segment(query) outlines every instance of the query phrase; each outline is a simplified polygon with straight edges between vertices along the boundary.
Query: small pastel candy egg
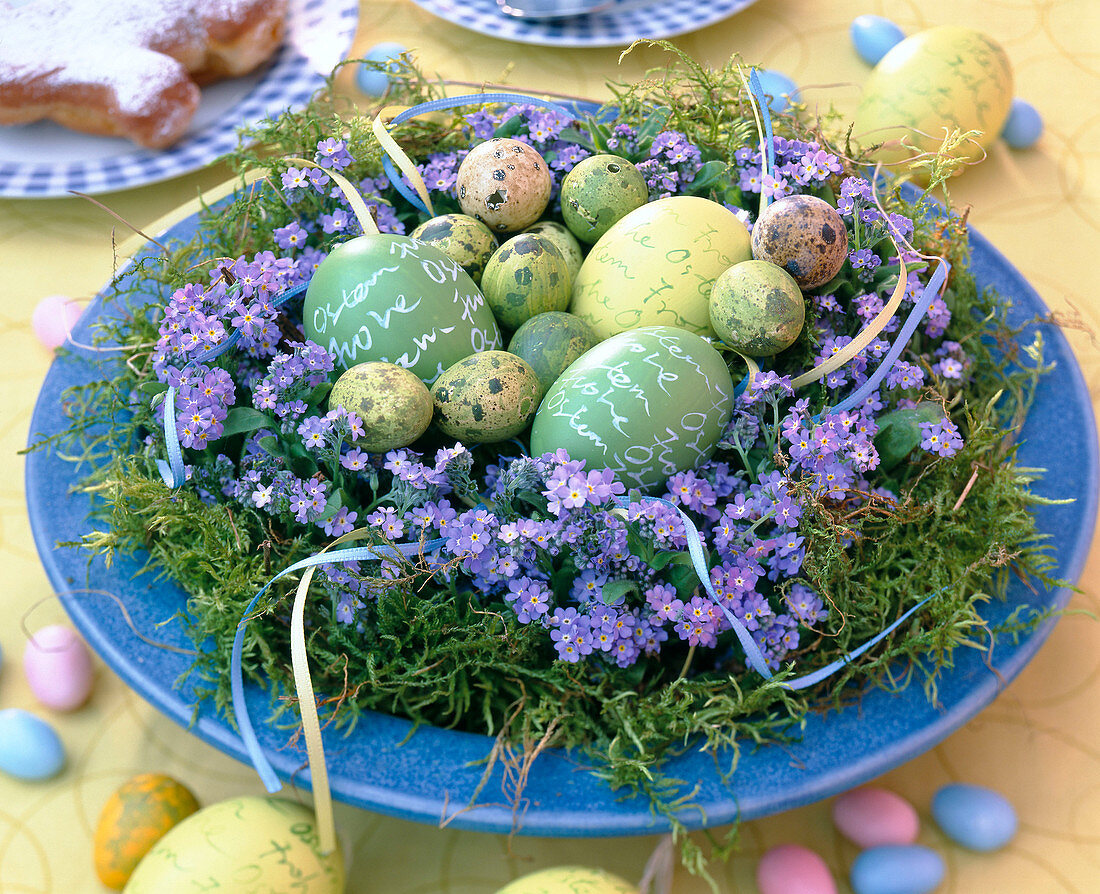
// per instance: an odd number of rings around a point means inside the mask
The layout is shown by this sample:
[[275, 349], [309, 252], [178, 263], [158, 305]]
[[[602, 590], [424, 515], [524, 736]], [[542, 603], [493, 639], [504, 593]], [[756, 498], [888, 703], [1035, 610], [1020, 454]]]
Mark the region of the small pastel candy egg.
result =
[[943, 833], [957, 843], [972, 850], [984, 852], [996, 850], [1006, 845], [1014, 836], [1017, 826], [1017, 818], [1014, 808], [1002, 795], [990, 789], [975, 785], [959, 783], [945, 786], [938, 790], [932, 800], [932, 814]]
[[[356, 75], [356, 83], [361, 91], [372, 96], [380, 96], [386, 92], [390, 82], [389, 75], [385, 72], [359, 65]], [[388, 41], [377, 44], [368, 49], [363, 58], [373, 62], [388, 62], [399, 57], [407, 51], [406, 47], [396, 42]]]
[[876, 65], [886, 53], [905, 38], [904, 31], [895, 23], [881, 16], [867, 14], [856, 17], [852, 22], [850, 28], [850, 38], [859, 56], [870, 65]]
[[115, 890], [123, 888], [143, 857], [171, 828], [199, 809], [198, 803], [191, 791], [177, 780], [163, 774], [150, 773], [134, 776], [113, 792], [100, 812], [94, 836], [93, 858], [97, 875], [105, 885]]
[[1026, 149], [1034, 145], [1041, 138], [1044, 128], [1043, 121], [1038, 111], [1031, 104], [1020, 98], [1014, 98], [1011, 107], [1008, 118], [1001, 133], [1002, 137], [1009, 146], [1016, 149]]
[[863, 851], [854, 862], [850, 874], [850, 882], [855, 894], [928, 894], [939, 885], [945, 875], [945, 864], [939, 854], [929, 848], [919, 845], [884, 845]]
[[42, 780], [50, 778], [60, 772], [65, 762], [64, 748], [58, 735], [48, 723], [22, 709], [10, 708], [0, 710], [0, 770], [23, 780]]
[[913, 844], [919, 832], [919, 817], [914, 807], [901, 796], [882, 788], [864, 787], [847, 792], [837, 798], [832, 807], [833, 820], [838, 830], [852, 842], [862, 848], [868, 848], [889, 844]]
[[620, 878], [602, 870], [571, 866], [551, 868], [532, 873], [515, 880], [499, 890], [496, 894], [637, 894], [637, 888]]
[[794, 81], [784, 74], [778, 71], [770, 69], [757, 70], [759, 82], [764, 94], [769, 97], [768, 106], [771, 112], [778, 114], [784, 112], [788, 107], [791, 99], [798, 92], [798, 88]]
[[836, 894], [837, 889], [830, 871], [822, 858], [812, 850], [792, 843], [772, 848], [763, 855], [756, 869], [756, 882], [761, 894]]
[[37, 304], [32, 313], [31, 325], [36, 336], [46, 348], [55, 349], [63, 345], [82, 314], [83, 306], [65, 296], [53, 295], [44, 298]]
[[58, 711], [72, 711], [84, 704], [91, 693], [93, 682], [93, 668], [90, 651], [75, 630], [63, 625], [51, 625], [36, 631], [26, 645], [23, 658], [24, 669], [30, 689], [41, 704]]

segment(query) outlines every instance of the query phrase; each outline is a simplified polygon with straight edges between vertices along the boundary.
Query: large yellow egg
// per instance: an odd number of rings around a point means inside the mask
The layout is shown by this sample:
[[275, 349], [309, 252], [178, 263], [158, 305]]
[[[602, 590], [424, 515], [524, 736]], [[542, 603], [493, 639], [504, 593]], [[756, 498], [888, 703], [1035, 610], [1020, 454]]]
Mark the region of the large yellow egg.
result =
[[644, 204], [618, 221], [595, 243], [575, 279], [570, 311], [589, 324], [601, 340], [632, 328], [661, 325], [681, 328], [700, 335], [713, 335], [707, 302], [715, 279], [733, 264], [752, 258], [749, 233], [739, 219], [721, 204], [700, 197], [676, 196]]
[[874, 159], [892, 164], [910, 159], [915, 153], [899, 144], [903, 136], [922, 151], [935, 152], [941, 145], [947, 130], [982, 131], [975, 143], [964, 143], [954, 155], [976, 161], [999, 135], [1011, 109], [1014, 76], [1006, 53], [994, 40], [974, 29], [958, 26], [942, 26], [923, 31], [898, 43], [882, 58], [867, 81], [855, 119], [854, 134], [865, 147], [884, 141]]
[[141, 861], [125, 889], [125, 894], [193, 894], [198, 891], [230, 891], [236, 894], [269, 894], [273, 892], [295, 892], [299, 894], [343, 894], [345, 887], [344, 859], [338, 846], [333, 853], [323, 857], [313, 813], [301, 805], [281, 798], [244, 796], [220, 802], [191, 815], [165, 835]]
[[148, 773], [130, 778], [110, 796], [101, 811], [94, 836], [93, 854], [96, 873], [105, 886], [121, 891], [142, 858], [170, 829], [200, 808], [191, 791], [175, 779], [162, 774]]
[[638, 889], [624, 880], [600, 869], [591, 869], [574, 866], [564, 866], [546, 869], [524, 876], [511, 882], [497, 892], [497, 894], [638, 894]]

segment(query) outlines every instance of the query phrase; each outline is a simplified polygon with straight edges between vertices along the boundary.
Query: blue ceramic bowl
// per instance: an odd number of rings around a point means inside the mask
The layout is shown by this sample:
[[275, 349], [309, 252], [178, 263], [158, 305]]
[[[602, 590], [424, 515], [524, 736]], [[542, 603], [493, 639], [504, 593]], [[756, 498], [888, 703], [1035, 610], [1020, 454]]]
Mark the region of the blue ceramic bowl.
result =
[[[918, 684], [896, 694], [874, 689], [843, 711], [809, 715], [801, 742], [783, 746], [745, 747], [735, 774], [724, 782], [719, 772], [723, 762], [694, 750], [670, 760], [664, 769], [673, 777], [699, 782], [694, 809], [684, 812], [683, 822], [693, 829], [771, 814], [821, 799], [865, 782], [931, 748], [991, 702], [1037, 651], [1055, 623], [1050, 619], [1017, 643], [999, 641], [992, 655], [959, 647], [938, 688], [939, 706], [930, 705]], [[145, 643], [135, 635], [112, 600], [73, 592], [86, 587], [110, 591], [123, 601], [136, 628], [159, 641], [190, 648], [177, 620], [166, 624], [186, 603], [177, 587], [136, 574], [141, 560], [120, 559], [109, 569], [74, 549], [58, 549], [58, 541], [74, 541], [90, 529], [88, 497], [69, 492], [80, 471], [51, 451], [38, 450], [27, 457], [26, 486], [29, 514], [42, 562], [75, 623], [104, 660], [138, 693], [200, 738], [245, 762], [244, 746], [229, 723], [206, 706], [191, 726], [196, 679], [187, 677], [189, 658]], [[411, 733], [409, 721], [369, 712], [348, 737], [328, 730], [324, 741], [333, 790], [339, 799], [380, 813], [435, 824], [449, 818], [455, 827], [495, 832], [510, 832], [515, 820], [504, 775], [498, 765], [477, 800], [483, 805], [468, 810], [493, 742], [482, 736], [427, 727]], [[1075, 500], [1069, 505], [1035, 507], [1037, 525], [1057, 548], [1056, 576], [1076, 581], [1086, 558], [1097, 512], [1098, 474], [1096, 432], [1088, 391], [1064, 337], [1054, 326], [1042, 327], [1048, 359], [1057, 365], [1041, 384], [1021, 439], [1019, 463], [1051, 470], [1035, 488], [1044, 497]], [[525, 788], [520, 833], [545, 836], [613, 836], [666, 831], [668, 822], [653, 815], [645, 798], [625, 798], [586, 769], [583, 757], [552, 749], [535, 760]], [[102, 356], [76, 353], [56, 359], [45, 380], [32, 418], [31, 441], [66, 428], [62, 394], [68, 387], [97, 378]], [[1013, 300], [1010, 322], [1024, 322], [1046, 314], [1045, 305], [1017, 271], [981, 237], [972, 233], [973, 269], [980, 286], [991, 286]], [[271, 710], [271, 697], [252, 685], [247, 694], [260, 742], [280, 776], [308, 783], [304, 749], [287, 747], [288, 734], [264, 723]], [[1014, 581], [1005, 600], [988, 605], [984, 616], [994, 626], [1022, 603], [1041, 609], [1063, 607], [1068, 591], [1033, 593]], [[97, 299], [76, 331], [77, 341], [88, 342], [90, 322], [112, 311]], [[194, 217], [172, 228], [168, 238], [188, 239], [198, 224]]]

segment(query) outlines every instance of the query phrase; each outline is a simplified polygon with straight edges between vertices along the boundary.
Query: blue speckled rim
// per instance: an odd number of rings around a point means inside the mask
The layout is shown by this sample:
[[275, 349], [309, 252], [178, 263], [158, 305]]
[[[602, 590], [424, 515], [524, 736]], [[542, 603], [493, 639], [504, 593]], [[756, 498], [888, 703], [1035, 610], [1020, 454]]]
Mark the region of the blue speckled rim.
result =
[[238, 128], [252, 125], [289, 109], [303, 107], [324, 82], [330, 71], [318, 71], [318, 65], [303, 52], [319, 34], [327, 44], [338, 34], [342, 57], [350, 46], [358, 21], [359, 0], [290, 0], [287, 22], [287, 38], [249, 93], [216, 120], [165, 150], [134, 149], [126, 153], [106, 158], [46, 164], [36, 163], [33, 159], [17, 162], [0, 162], [0, 198], [46, 198], [64, 196], [70, 191], [97, 194], [149, 184], [197, 170], [236, 148]]
[[577, 48], [623, 46], [641, 38], [658, 39], [673, 37], [708, 26], [737, 13], [753, 4], [756, 0], [615, 0], [613, 5], [594, 13], [565, 20], [526, 20], [505, 15], [499, 11], [496, 0], [412, 0], [420, 7], [454, 24], [490, 36], [529, 44]]
[[[897, 694], [875, 689], [841, 712], [809, 715], [801, 742], [746, 749], [731, 780], [722, 779], [723, 761], [694, 750], [669, 760], [665, 768], [673, 777], [699, 782], [695, 808], [681, 816], [688, 828], [712, 826], [771, 814], [822, 799], [874, 778], [933, 747], [989, 704], [1032, 658], [1054, 625], [1051, 619], [1016, 643], [999, 641], [992, 656], [962, 647], [955, 652], [955, 666], [942, 676], [935, 708], [916, 684]], [[136, 574], [141, 562], [124, 558], [109, 569], [74, 550], [54, 548], [57, 542], [76, 540], [90, 528], [87, 497], [69, 493], [77, 469], [51, 452], [35, 451], [26, 460], [28, 510], [37, 547], [49, 577], [78, 628], [109, 666], [142, 696], [197, 736], [245, 762], [243, 745], [228, 722], [205, 707], [191, 727], [194, 692], [203, 683], [192, 676], [176, 687], [189, 665], [187, 657], [147, 645], [133, 634], [110, 599], [72, 592], [86, 586], [110, 591], [123, 599], [137, 628], [156, 640], [190, 648], [176, 615], [186, 601], [179, 589]], [[411, 732], [410, 722], [368, 711], [348, 737], [328, 729], [324, 737], [334, 795], [342, 801], [388, 815], [434, 824], [448, 818], [458, 828], [507, 833], [515, 818], [507, 802], [504, 774], [495, 768], [474, 809], [464, 810], [480, 781], [493, 741], [483, 736], [431, 728]], [[1071, 505], [1034, 507], [1038, 527], [1058, 549], [1056, 575], [1073, 582], [1082, 573], [1095, 525], [1100, 484], [1095, 423], [1089, 393], [1066, 340], [1057, 327], [1042, 326], [1048, 358], [1056, 367], [1042, 382], [1021, 438], [1019, 463], [1051, 470], [1035, 488], [1043, 497], [1075, 499]], [[654, 834], [669, 828], [641, 798], [625, 799], [588, 771], [579, 756], [552, 749], [535, 760], [526, 786], [519, 830], [522, 834], [579, 837]], [[1022, 324], [1047, 313], [1041, 299], [1015, 269], [979, 235], [971, 233], [972, 268], [980, 286], [992, 286], [1014, 301], [1009, 321]], [[44, 382], [33, 414], [30, 439], [65, 428], [61, 396], [67, 387], [102, 375], [103, 355], [57, 358]], [[249, 711], [260, 725], [259, 740], [280, 776], [308, 785], [303, 748], [287, 748], [289, 731], [264, 724], [273, 701], [256, 686], [248, 687]], [[1020, 604], [1060, 609], [1070, 598], [1067, 589], [1033, 594], [1014, 580], [1006, 601], [989, 603], [985, 616], [995, 626]], [[89, 340], [89, 321], [111, 312], [98, 298], [75, 331], [79, 342]], [[187, 239], [198, 223], [194, 216], [170, 230], [171, 238]], [[1030, 342], [1034, 325], [1020, 337]]]

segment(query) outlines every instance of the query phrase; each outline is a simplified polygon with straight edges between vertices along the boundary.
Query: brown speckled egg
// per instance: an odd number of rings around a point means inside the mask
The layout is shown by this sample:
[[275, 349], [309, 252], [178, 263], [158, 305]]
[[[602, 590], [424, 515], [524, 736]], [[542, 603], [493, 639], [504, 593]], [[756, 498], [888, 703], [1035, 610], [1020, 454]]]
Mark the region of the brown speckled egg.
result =
[[497, 241], [491, 230], [482, 222], [462, 214], [443, 214], [430, 219], [416, 228], [410, 235], [415, 239], [438, 248], [460, 265], [476, 284], [480, 284], [485, 266], [497, 247]]
[[549, 201], [551, 189], [551, 176], [546, 162], [535, 149], [519, 141], [507, 138], [494, 138], [475, 146], [463, 161], [457, 173], [457, 183], [459, 203], [464, 213], [485, 223], [495, 232], [515, 232], [531, 224], [541, 217]]
[[356, 446], [368, 452], [376, 453], [409, 445], [422, 435], [432, 420], [433, 408], [431, 396], [422, 380], [409, 370], [388, 362], [370, 361], [355, 365], [339, 376], [329, 395], [329, 409], [340, 407], [361, 417], [365, 433], [355, 441]]
[[752, 254], [755, 259], [768, 261], [785, 269], [803, 290], [811, 290], [829, 282], [839, 271], [848, 255], [848, 241], [845, 223], [836, 210], [824, 200], [808, 195], [786, 196], [772, 203], [761, 214], [752, 229]]
[[537, 409], [541, 388], [538, 377], [529, 364], [515, 355], [502, 351], [487, 351], [470, 356], [447, 369], [431, 389], [438, 427], [446, 434], [466, 444], [499, 442], [515, 436], [525, 428]]

